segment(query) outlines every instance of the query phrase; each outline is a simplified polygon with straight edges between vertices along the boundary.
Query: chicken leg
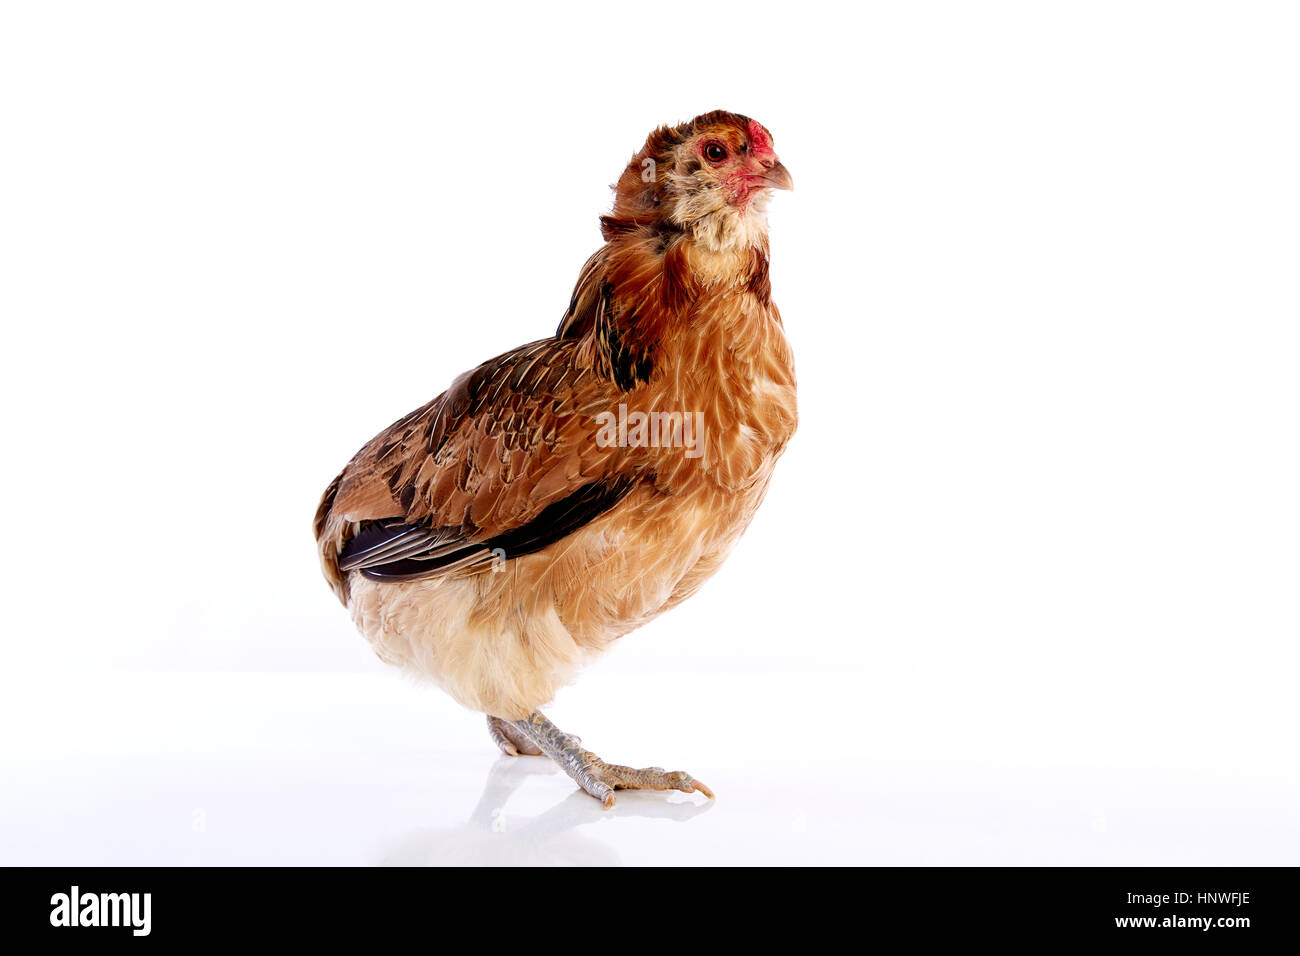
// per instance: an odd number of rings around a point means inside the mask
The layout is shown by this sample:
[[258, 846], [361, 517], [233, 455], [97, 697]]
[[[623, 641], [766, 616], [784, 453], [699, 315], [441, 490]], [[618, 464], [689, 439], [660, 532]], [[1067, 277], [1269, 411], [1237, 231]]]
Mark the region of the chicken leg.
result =
[[[675, 790], [687, 793], [699, 792], [714, 800], [714, 794], [708, 786], [682, 771], [668, 772], [658, 767], [639, 769], [606, 763], [593, 753], [582, 748], [578, 737], [564, 733], [539, 711], [534, 711], [529, 717], [514, 721], [500, 721], [494, 726], [495, 718], [489, 717], [489, 728], [496, 740], [499, 729], [517, 750], [521, 749], [512, 737], [518, 735], [533, 743], [546, 756], [553, 760], [586, 792], [602, 802], [606, 810], [615, 806], [614, 790], [621, 789]], [[513, 736], [504, 727], [514, 731]], [[505, 746], [498, 740], [504, 751]]]

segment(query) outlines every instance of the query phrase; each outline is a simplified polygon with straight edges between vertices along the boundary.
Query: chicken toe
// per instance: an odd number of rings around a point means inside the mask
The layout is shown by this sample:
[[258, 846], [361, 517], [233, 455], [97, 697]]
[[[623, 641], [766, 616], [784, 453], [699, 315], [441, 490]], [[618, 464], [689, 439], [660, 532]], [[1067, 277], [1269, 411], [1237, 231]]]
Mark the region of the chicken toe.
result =
[[508, 756], [514, 756], [525, 755], [536, 756], [542, 755], [542, 751], [531, 741], [529, 737], [520, 731], [509, 722], [488, 714], [487, 719], [488, 731], [493, 740], [504, 754]]

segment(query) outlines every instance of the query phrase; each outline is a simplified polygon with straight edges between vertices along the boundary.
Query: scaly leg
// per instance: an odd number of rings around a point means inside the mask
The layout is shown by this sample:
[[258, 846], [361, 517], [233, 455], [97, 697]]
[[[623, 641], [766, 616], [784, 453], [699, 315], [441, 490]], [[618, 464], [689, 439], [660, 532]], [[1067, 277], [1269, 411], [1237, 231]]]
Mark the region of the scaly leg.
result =
[[534, 756], [541, 755], [542, 751], [524, 734], [518, 730], [509, 722], [493, 716], [487, 715], [487, 724], [490, 736], [505, 755], [512, 756], [518, 756], [522, 754]]
[[601, 801], [607, 810], [615, 805], [614, 789], [678, 790], [687, 793], [701, 792], [711, 800], [715, 796], [708, 787], [685, 772], [667, 772], [658, 767], [639, 769], [606, 763], [594, 754], [582, 748], [580, 738], [564, 733], [538, 711], [534, 711], [528, 718], [510, 722], [514, 729], [532, 741], [547, 756], [562, 767], [584, 791]]

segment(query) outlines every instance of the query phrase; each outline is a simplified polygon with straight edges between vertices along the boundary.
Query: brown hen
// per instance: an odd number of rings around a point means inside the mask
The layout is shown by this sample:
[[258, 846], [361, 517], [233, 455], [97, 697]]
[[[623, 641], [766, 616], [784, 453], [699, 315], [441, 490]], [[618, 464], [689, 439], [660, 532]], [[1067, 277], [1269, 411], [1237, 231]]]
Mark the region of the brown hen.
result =
[[464, 706], [487, 713], [490, 733], [505, 753], [543, 753], [559, 763], [582, 788], [611, 807], [618, 788], [712, 791], [686, 773], [608, 765], [548, 721], [539, 711], [581, 667], [619, 638], [687, 598], [720, 566], [764, 497], [774, 465], [796, 428], [795, 379], [791, 353], [770, 295], [766, 206], [771, 190], [793, 186], [764, 126], [744, 116], [718, 111], [652, 133], [616, 183], [613, 211], [601, 219], [605, 244], [584, 266], [557, 334], [510, 351], [459, 377], [446, 392], [389, 427], [366, 444], [325, 491], [314, 524], [325, 576], [381, 659], [433, 680]]

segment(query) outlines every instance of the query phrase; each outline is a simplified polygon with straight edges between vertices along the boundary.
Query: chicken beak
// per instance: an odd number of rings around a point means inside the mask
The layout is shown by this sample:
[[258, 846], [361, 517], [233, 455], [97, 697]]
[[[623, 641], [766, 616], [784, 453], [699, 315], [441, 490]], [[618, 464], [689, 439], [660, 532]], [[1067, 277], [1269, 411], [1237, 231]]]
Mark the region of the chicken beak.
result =
[[779, 160], [760, 177], [765, 188], [770, 188], [788, 190], [793, 190], [793, 179], [786, 167]]

